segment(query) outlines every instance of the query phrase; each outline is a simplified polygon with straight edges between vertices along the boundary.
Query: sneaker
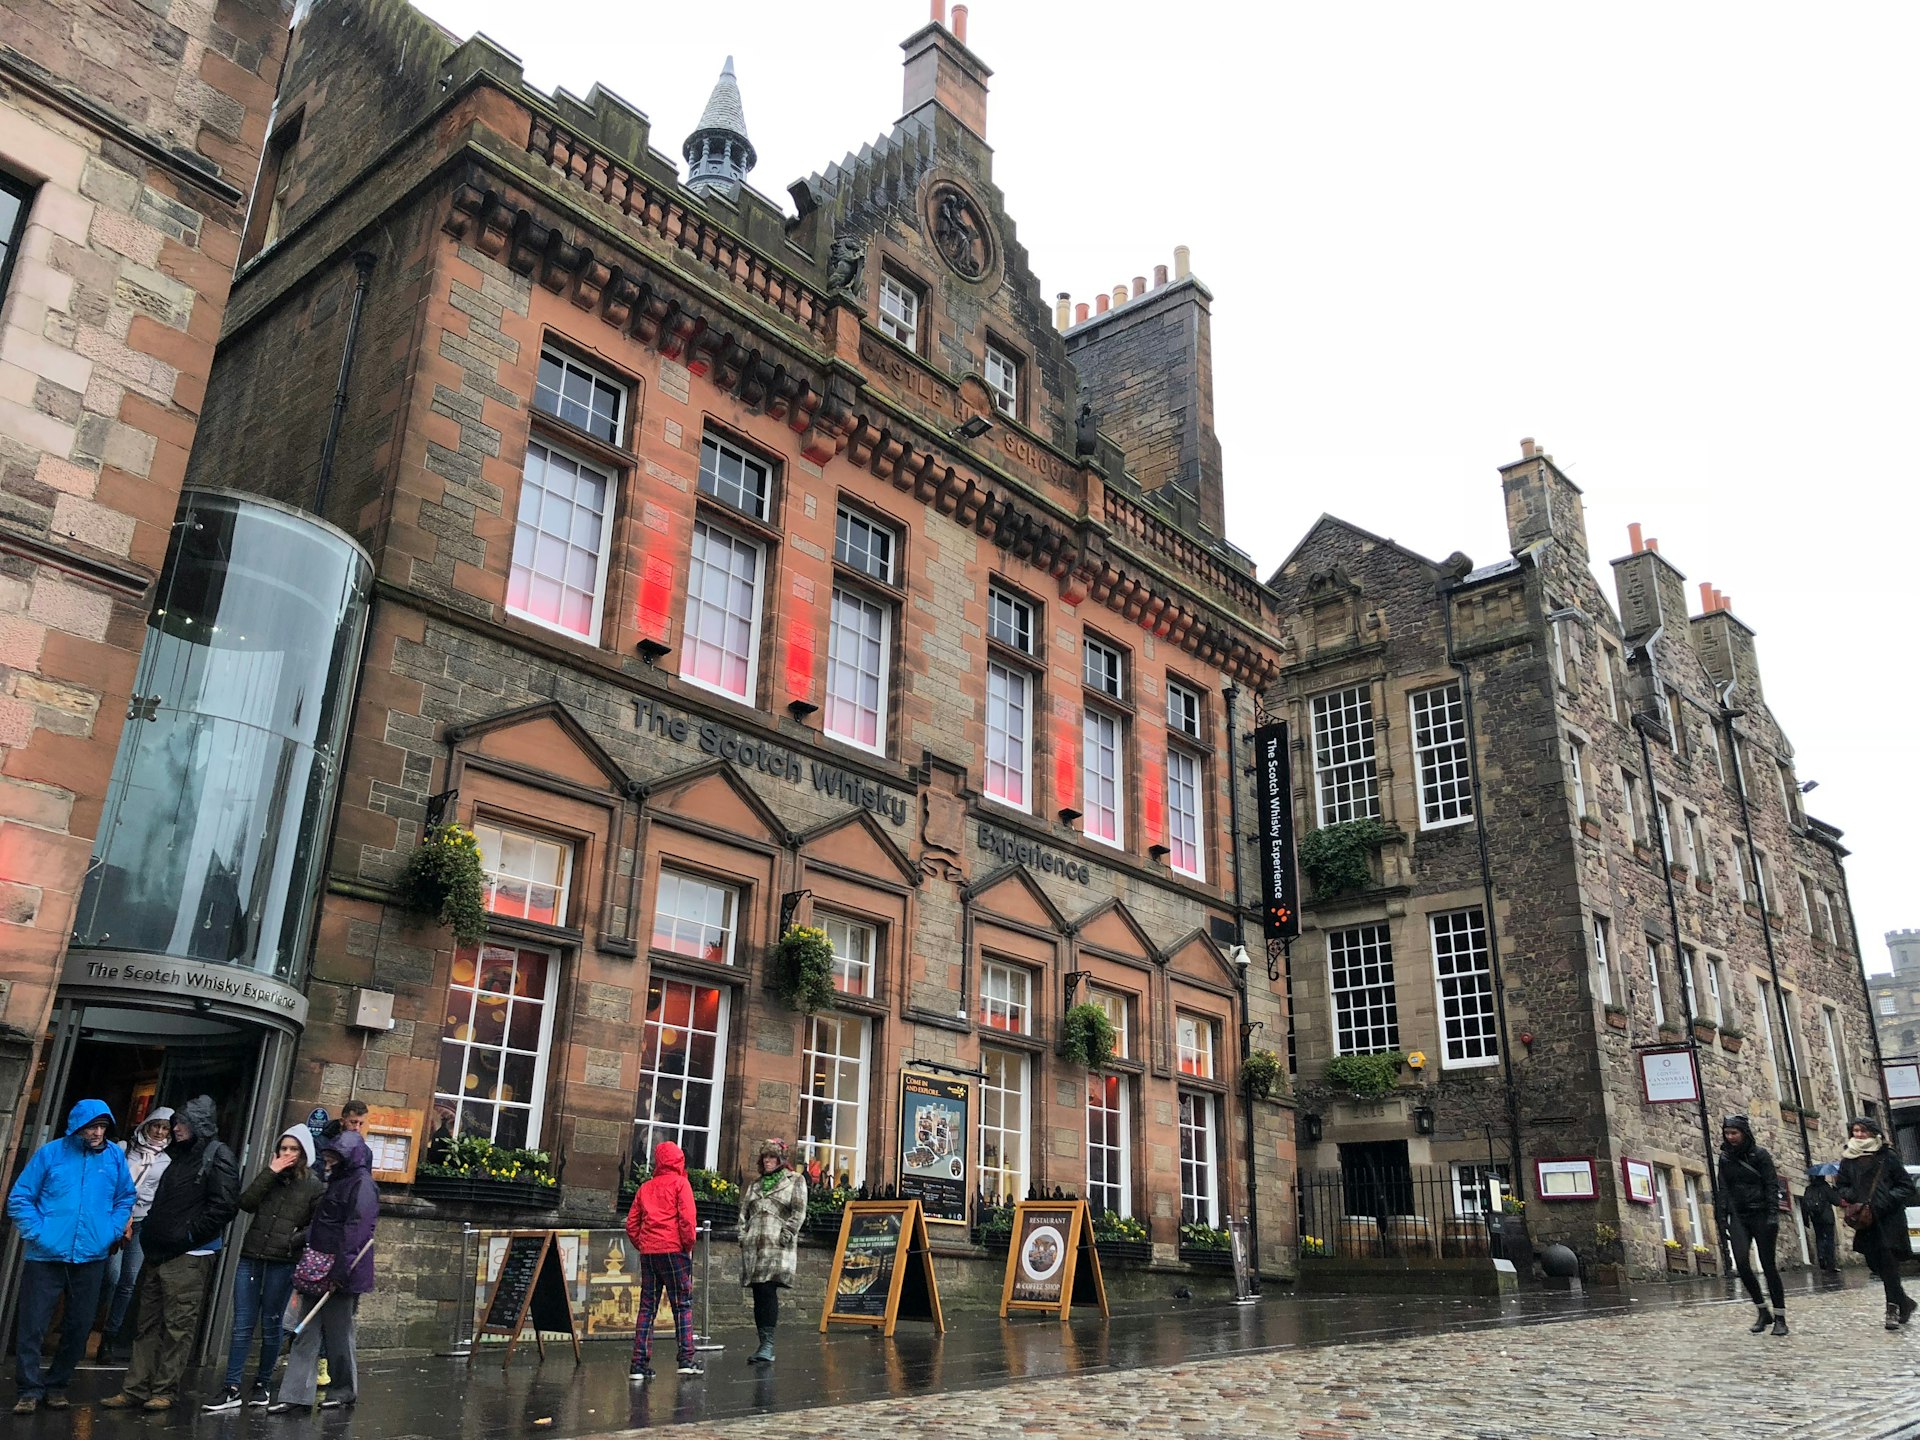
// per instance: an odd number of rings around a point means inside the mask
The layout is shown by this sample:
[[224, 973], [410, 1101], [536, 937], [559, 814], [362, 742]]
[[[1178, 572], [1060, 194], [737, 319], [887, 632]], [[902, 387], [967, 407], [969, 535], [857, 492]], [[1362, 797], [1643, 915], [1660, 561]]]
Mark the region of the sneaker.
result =
[[307, 1410], [309, 1406], [296, 1406], [292, 1403], [281, 1400], [277, 1400], [267, 1405], [264, 1412], [270, 1415], [282, 1415]]
[[231, 1385], [224, 1387], [214, 1400], [203, 1405], [202, 1410], [207, 1413], [218, 1413], [241, 1408], [244, 1402], [240, 1388]]
[[704, 1367], [701, 1361], [696, 1357], [678, 1363], [678, 1373], [682, 1375], [695, 1376], [704, 1375]]
[[110, 1410], [138, 1408], [142, 1403], [142, 1399], [124, 1391], [104, 1398], [97, 1403], [101, 1408]]
[[318, 1364], [316, 1383], [317, 1388], [327, 1388], [330, 1384], [330, 1378], [327, 1359], [322, 1358]]
[[48, 1410], [65, 1410], [70, 1408], [70, 1402], [64, 1391], [49, 1391], [44, 1397], [43, 1403]]
[[265, 1383], [257, 1383], [246, 1403], [251, 1407], [266, 1407], [270, 1402], [272, 1397], [268, 1387]]
[[28, 1394], [20, 1396], [13, 1407], [12, 1413], [23, 1416], [33, 1414], [40, 1406], [40, 1396]]
[[654, 1378], [655, 1373], [648, 1365], [635, 1365], [629, 1372], [629, 1380], [644, 1383]]

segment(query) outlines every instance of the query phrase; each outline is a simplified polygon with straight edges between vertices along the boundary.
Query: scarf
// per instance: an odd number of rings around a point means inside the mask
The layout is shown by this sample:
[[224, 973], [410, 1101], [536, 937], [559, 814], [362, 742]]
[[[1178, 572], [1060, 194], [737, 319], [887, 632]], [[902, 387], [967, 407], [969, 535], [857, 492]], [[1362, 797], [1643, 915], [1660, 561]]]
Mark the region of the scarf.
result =
[[783, 1169], [761, 1177], [759, 1184], [760, 1191], [766, 1195], [771, 1195], [784, 1181], [788, 1172]]
[[1884, 1139], [1878, 1136], [1870, 1136], [1862, 1138], [1849, 1137], [1844, 1146], [1843, 1153], [1846, 1159], [1857, 1159], [1873, 1155], [1884, 1147]]

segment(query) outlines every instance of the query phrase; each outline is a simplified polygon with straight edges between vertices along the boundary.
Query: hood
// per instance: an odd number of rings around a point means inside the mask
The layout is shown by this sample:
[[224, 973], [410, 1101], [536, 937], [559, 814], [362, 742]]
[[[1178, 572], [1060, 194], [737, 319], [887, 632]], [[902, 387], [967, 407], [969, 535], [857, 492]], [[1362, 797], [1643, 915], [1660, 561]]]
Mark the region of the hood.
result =
[[67, 1138], [73, 1138], [84, 1127], [104, 1118], [111, 1127], [113, 1120], [111, 1111], [104, 1101], [96, 1099], [82, 1099], [72, 1107], [68, 1119]]
[[656, 1147], [654, 1152], [653, 1175], [657, 1176], [676, 1173], [684, 1175], [686, 1171], [685, 1155], [681, 1147], [672, 1142], [661, 1142]]
[[198, 1095], [181, 1107], [180, 1116], [191, 1129], [196, 1140], [211, 1139], [217, 1137], [217, 1115], [212, 1097], [205, 1095]]
[[[134, 1146], [156, 1154], [164, 1152], [172, 1142], [171, 1125], [174, 1112], [170, 1107], [157, 1107], [146, 1115], [135, 1129], [131, 1138]], [[147, 1127], [160, 1121], [168, 1127], [164, 1136], [158, 1143], [151, 1143], [146, 1137]]]
[[789, 1145], [783, 1138], [769, 1137], [761, 1142], [756, 1154], [756, 1163], [770, 1156], [774, 1157], [782, 1169], [786, 1168], [789, 1161]]
[[1740, 1131], [1743, 1137], [1738, 1148], [1752, 1146], [1756, 1141], [1748, 1117], [1744, 1115], [1729, 1115], [1722, 1120], [1722, 1130], [1732, 1129]]
[[316, 1153], [312, 1134], [305, 1124], [298, 1124], [283, 1131], [279, 1139], [293, 1138], [301, 1146], [307, 1165], [311, 1168], [316, 1163]]
[[321, 1144], [319, 1155], [333, 1154], [338, 1158], [333, 1174], [336, 1178], [355, 1170], [370, 1170], [370, 1151], [362, 1137], [355, 1132], [344, 1131]]

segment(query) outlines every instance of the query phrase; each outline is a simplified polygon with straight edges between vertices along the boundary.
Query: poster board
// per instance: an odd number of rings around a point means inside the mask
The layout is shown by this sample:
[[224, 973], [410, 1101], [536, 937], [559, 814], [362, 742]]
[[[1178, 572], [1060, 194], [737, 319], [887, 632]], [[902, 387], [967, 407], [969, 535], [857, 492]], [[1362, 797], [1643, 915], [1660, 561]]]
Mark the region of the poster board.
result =
[[1067, 1201], [1023, 1201], [1016, 1203], [999, 1315], [1004, 1318], [1013, 1310], [1052, 1312], [1065, 1321], [1073, 1304], [1097, 1305], [1103, 1317], [1111, 1316], [1086, 1200]]
[[1289, 729], [1284, 721], [1258, 726], [1251, 737], [1255, 762], [1258, 848], [1264, 934], [1269, 941], [1286, 941], [1300, 936], [1300, 926]]
[[968, 1151], [973, 1083], [966, 1079], [906, 1071], [901, 1074], [898, 1194], [919, 1199], [927, 1222], [964, 1226], [967, 1221], [967, 1198], [970, 1184]]
[[544, 1333], [564, 1333], [571, 1339], [576, 1363], [581, 1360], [579, 1335], [553, 1231], [510, 1231], [499, 1272], [481, 1310], [474, 1339], [490, 1334], [508, 1337], [503, 1363], [510, 1361], [525, 1327], [531, 1320], [539, 1353], [544, 1360]]
[[1883, 1078], [1887, 1096], [1890, 1102], [1897, 1102], [1920, 1100], [1920, 1065], [1910, 1061], [1902, 1062], [1888, 1062], [1883, 1067]]
[[930, 1250], [924, 1210], [917, 1199], [887, 1201], [852, 1201], [843, 1210], [841, 1229], [830, 1268], [819, 1330], [825, 1334], [831, 1324], [876, 1326], [884, 1337], [891, 1337], [900, 1318], [930, 1321], [941, 1334], [945, 1327]]
[[1683, 1047], [1646, 1049], [1639, 1055], [1644, 1098], [1647, 1104], [1691, 1103], [1698, 1101], [1699, 1091], [1691, 1048]]
[[1542, 1201], [1592, 1200], [1597, 1198], [1597, 1180], [1594, 1161], [1591, 1157], [1560, 1157], [1536, 1159], [1535, 1196]]
[[1624, 1198], [1630, 1203], [1650, 1206], [1656, 1204], [1655, 1178], [1651, 1163], [1622, 1156], [1621, 1162], [1624, 1188]]
[[420, 1138], [424, 1128], [423, 1112], [383, 1107], [369, 1107], [361, 1133], [370, 1150], [372, 1172], [376, 1180], [398, 1183], [412, 1183], [421, 1152]]

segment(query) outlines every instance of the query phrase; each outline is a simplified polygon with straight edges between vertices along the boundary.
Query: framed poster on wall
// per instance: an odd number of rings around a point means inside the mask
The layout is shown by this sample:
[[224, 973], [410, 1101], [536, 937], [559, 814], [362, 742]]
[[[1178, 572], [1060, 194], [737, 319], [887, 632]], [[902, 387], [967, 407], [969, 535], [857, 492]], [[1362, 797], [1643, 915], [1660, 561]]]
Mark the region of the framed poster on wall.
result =
[[1590, 1156], [1535, 1160], [1536, 1175], [1535, 1194], [1543, 1201], [1593, 1200], [1597, 1195], [1595, 1162]]
[[1625, 1199], [1632, 1204], [1653, 1205], [1656, 1201], [1653, 1168], [1650, 1163], [1623, 1157], [1621, 1161]]
[[1698, 1100], [1699, 1092], [1692, 1052], [1687, 1046], [1642, 1051], [1640, 1057], [1643, 1097], [1648, 1104], [1692, 1103]]
[[965, 1225], [967, 1217], [968, 1169], [972, 1085], [969, 1080], [908, 1071], [901, 1075], [901, 1090], [898, 1193], [903, 1197], [920, 1199], [927, 1222]]
[[1884, 1066], [1884, 1077], [1887, 1095], [1890, 1101], [1895, 1102], [1920, 1100], [1920, 1063], [1910, 1062], [1889, 1063]]

